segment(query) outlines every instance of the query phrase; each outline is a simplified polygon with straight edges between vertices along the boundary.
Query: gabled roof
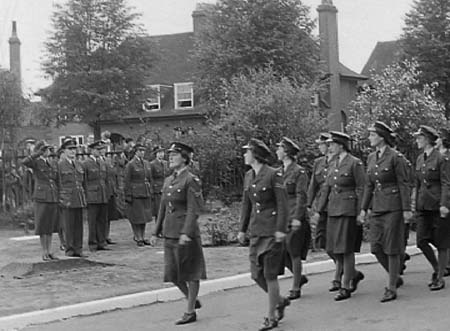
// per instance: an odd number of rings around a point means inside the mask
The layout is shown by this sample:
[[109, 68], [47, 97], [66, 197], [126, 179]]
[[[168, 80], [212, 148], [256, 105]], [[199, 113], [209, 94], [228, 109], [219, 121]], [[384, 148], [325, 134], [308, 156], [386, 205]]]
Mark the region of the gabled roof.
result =
[[192, 60], [192, 52], [194, 48], [194, 32], [187, 32], [185, 33], [181, 33], [165, 35], [153, 36], [148, 37], [154, 44], [157, 47], [161, 57], [151, 74], [151, 82], [155, 84], [169, 84], [185, 82], [192, 82], [194, 75], [195, 65]]
[[379, 74], [388, 66], [401, 59], [402, 53], [400, 42], [399, 40], [394, 41], [378, 42], [375, 47], [361, 73], [366, 76], [370, 76], [372, 72]]
[[369, 78], [365, 75], [359, 74], [350, 69], [341, 63], [339, 63], [339, 72], [341, 77], [345, 79], [345, 78], [355, 80], [366, 80]]

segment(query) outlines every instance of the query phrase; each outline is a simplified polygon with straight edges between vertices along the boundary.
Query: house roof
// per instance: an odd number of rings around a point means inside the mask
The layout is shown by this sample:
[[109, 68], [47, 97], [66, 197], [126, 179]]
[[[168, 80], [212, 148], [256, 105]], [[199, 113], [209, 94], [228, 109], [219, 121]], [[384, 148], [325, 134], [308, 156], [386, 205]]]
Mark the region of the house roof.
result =
[[380, 74], [385, 68], [395, 62], [401, 58], [402, 52], [400, 44], [400, 41], [396, 40], [397, 41], [393, 41], [377, 42], [377, 43], [370, 56], [361, 73], [363, 75], [370, 76], [374, 73]]
[[339, 71], [341, 78], [347, 79], [358, 80], [367, 80], [368, 78], [366, 75], [360, 74], [357, 73], [347, 67], [341, 63], [339, 63]]
[[160, 53], [160, 59], [151, 74], [151, 81], [156, 84], [169, 84], [185, 82], [192, 82], [193, 80], [195, 65], [192, 59], [192, 52], [194, 48], [194, 32], [187, 32], [185, 33], [181, 33], [165, 35], [153, 36], [148, 37], [158, 49]]

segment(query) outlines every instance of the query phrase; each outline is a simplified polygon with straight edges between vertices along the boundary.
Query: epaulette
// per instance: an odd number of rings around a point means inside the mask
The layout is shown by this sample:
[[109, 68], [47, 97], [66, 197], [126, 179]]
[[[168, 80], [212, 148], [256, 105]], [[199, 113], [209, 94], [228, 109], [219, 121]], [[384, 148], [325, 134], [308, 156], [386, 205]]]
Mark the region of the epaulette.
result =
[[283, 175], [281, 171], [277, 171], [276, 174], [278, 176], [282, 177]]

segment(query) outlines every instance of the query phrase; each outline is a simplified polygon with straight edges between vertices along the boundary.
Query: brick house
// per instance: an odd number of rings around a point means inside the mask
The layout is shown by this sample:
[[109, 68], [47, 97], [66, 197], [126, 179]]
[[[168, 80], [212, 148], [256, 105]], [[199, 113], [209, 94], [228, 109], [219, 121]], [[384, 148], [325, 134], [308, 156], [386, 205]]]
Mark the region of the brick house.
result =
[[[161, 61], [152, 75], [152, 79], [149, 83], [157, 93], [143, 103], [142, 108], [134, 114], [125, 116], [117, 120], [104, 120], [100, 122], [102, 131], [108, 130], [116, 137], [137, 137], [144, 134], [156, 142], [176, 139], [183, 135], [198, 132], [206, 129], [204, 111], [193, 86], [195, 65], [189, 55], [195, 46], [195, 38], [204, 26], [203, 21], [207, 14], [208, 4], [199, 4], [193, 14], [193, 32], [148, 37], [157, 46], [161, 54]], [[323, 68], [330, 78], [329, 91], [323, 95], [319, 96], [313, 101], [316, 106], [324, 108], [329, 115], [329, 128], [333, 130], [345, 130], [346, 118], [344, 110], [349, 102], [354, 98], [357, 92], [359, 82], [368, 78], [351, 70], [339, 62], [337, 30], [337, 10], [331, 0], [323, 0], [317, 9], [319, 16], [320, 50], [320, 57]], [[29, 124], [21, 129], [18, 138], [22, 143], [30, 138], [37, 139], [45, 139], [55, 145], [59, 145], [62, 138], [67, 135], [76, 136], [80, 144], [84, 144], [93, 139], [93, 128], [83, 123], [69, 123], [61, 127], [49, 126], [45, 127]]]

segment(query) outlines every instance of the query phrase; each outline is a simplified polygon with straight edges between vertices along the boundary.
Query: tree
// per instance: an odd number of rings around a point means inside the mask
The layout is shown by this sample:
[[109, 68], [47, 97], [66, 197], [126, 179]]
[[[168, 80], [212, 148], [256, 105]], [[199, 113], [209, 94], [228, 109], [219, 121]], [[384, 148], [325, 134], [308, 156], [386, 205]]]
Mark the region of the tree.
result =
[[406, 61], [388, 66], [381, 74], [372, 76], [373, 82], [370, 86], [366, 84], [353, 102], [349, 106], [349, 131], [359, 142], [363, 142], [367, 136], [367, 128], [377, 120], [381, 120], [390, 126], [399, 135], [399, 139], [403, 142], [402, 149], [409, 153], [414, 147], [414, 140], [413, 133], [417, 131], [419, 125], [429, 125], [437, 129], [446, 126], [443, 106], [438, 102], [435, 96], [435, 85], [423, 85], [419, 87], [419, 78], [421, 74], [418, 63]]
[[157, 57], [148, 38], [143, 35], [139, 25], [135, 22], [139, 16], [126, 6], [126, 0], [69, 0], [64, 4], [57, 4], [52, 17], [53, 30], [46, 44], [46, 59], [42, 66], [46, 73], [53, 78], [53, 84], [43, 91], [44, 96], [53, 107], [58, 121], [80, 120], [93, 125], [95, 138], [100, 139], [100, 130], [99, 121], [103, 119], [117, 118], [138, 109], [150, 92], [146, 84], [149, 72]]
[[8, 157], [10, 157], [10, 152], [14, 149], [15, 137], [15, 131], [19, 125], [21, 118], [23, 100], [19, 81], [15, 75], [8, 71], [0, 69], [0, 109], [1, 159], [1, 178], [2, 206], [4, 209], [5, 203], [5, 188], [6, 162]]
[[446, 0], [415, 0], [412, 10], [406, 14], [405, 22], [405, 26], [403, 30], [402, 43], [406, 55], [418, 61], [420, 71], [419, 82], [423, 84], [430, 84], [437, 82], [435, 89], [436, 96], [440, 99], [445, 106], [447, 118], [450, 116], [450, 58], [448, 55], [450, 51], [450, 21], [448, 18], [450, 15], [450, 1]]
[[283, 136], [287, 136], [297, 141], [301, 149], [300, 158], [311, 160], [316, 156], [315, 138], [325, 125], [325, 118], [319, 111], [311, 106], [311, 95], [315, 89], [298, 86], [287, 78], [277, 78], [271, 68], [249, 71], [248, 75], [241, 74], [234, 77], [224, 87], [229, 99], [214, 119], [210, 121], [209, 126], [210, 131], [205, 133], [187, 137], [186, 141], [193, 145], [201, 165], [205, 190], [210, 191], [212, 186], [216, 186], [222, 195], [223, 187], [231, 187], [241, 193], [240, 180], [243, 176], [245, 169], [242, 156], [242, 146], [246, 144], [251, 137], [262, 138], [274, 152], [277, 144]]
[[205, 96], [214, 107], [221, 104], [226, 97], [223, 87], [232, 77], [242, 74], [247, 74], [252, 70], [258, 70], [270, 67], [274, 74], [279, 77], [285, 77], [298, 84], [311, 82], [315, 79], [318, 57], [318, 47], [311, 34], [315, 24], [309, 17], [309, 7], [304, 5], [298, 0], [221, 0], [215, 5], [210, 6], [207, 12], [207, 22], [198, 39], [194, 56], [198, 69], [198, 85], [200, 89], [200, 94]]

